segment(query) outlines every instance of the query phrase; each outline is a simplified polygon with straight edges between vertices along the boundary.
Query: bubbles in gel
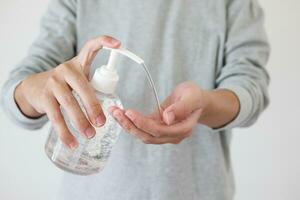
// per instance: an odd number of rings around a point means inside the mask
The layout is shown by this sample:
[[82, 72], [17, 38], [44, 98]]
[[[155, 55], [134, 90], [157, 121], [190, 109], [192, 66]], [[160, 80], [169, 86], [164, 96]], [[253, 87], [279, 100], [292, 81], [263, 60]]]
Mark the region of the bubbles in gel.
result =
[[[66, 123], [70, 131], [77, 139], [79, 143], [78, 148], [72, 150], [63, 144], [59, 138], [57, 134], [53, 128], [51, 128], [49, 136], [45, 148], [46, 153], [51, 160], [57, 166], [62, 169], [72, 173], [83, 175], [87, 175], [96, 173], [102, 170], [105, 166], [111, 153], [113, 146], [116, 142], [121, 130], [121, 127], [107, 111], [110, 106], [117, 106], [122, 108], [121, 102], [116, 96], [97, 93], [97, 98], [100, 100], [102, 108], [106, 117], [106, 121], [105, 125], [99, 128], [95, 128], [96, 130], [96, 135], [92, 139], [88, 139], [81, 135], [77, 130], [73, 124], [66, 115], [65, 111], [62, 108], [62, 112], [65, 118]], [[83, 108], [81, 101], [75, 92], [74, 95], [77, 99], [81, 107]]]

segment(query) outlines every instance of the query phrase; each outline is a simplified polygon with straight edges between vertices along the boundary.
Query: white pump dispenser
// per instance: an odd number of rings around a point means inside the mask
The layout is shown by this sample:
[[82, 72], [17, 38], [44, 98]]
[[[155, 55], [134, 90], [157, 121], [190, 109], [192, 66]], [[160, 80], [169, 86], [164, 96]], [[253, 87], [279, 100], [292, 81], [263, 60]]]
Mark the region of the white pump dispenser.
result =
[[104, 65], [96, 70], [93, 77], [91, 81], [92, 85], [95, 89], [99, 91], [107, 94], [111, 94], [114, 93], [116, 87], [119, 80], [119, 77], [116, 68], [116, 66], [118, 62], [120, 54], [121, 54], [129, 58], [139, 64], [141, 64], [145, 62], [139, 57], [126, 49], [121, 48], [117, 49], [115, 49], [107, 47], [103, 47], [103, 48], [111, 51], [108, 63], [107, 65]]

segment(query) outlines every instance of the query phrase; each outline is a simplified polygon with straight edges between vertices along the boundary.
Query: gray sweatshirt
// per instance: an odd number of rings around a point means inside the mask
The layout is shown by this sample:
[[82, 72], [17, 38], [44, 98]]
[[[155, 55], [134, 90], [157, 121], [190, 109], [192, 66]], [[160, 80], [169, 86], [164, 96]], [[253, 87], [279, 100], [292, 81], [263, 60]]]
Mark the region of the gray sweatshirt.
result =
[[[39, 129], [48, 121], [46, 116], [36, 119], [29, 119], [20, 112], [13, 98], [14, 88], [30, 74], [46, 71], [75, 56], [88, 39], [100, 35], [110, 35], [122, 40], [122, 46], [134, 52], [144, 59], [156, 83], [161, 100], [167, 97], [176, 85], [187, 80], [192, 80], [205, 89], [225, 88], [233, 91], [239, 99], [241, 107], [238, 116], [231, 123], [219, 129], [212, 129], [200, 124], [195, 128], [191, 136], [178, 145], [147, 145], [123, 131], [114, 149], [112, 155], [105, 169], [99, 174], [87, 177], [65, 174], [58, 199], [77, 200], [82, 199], [121, 200], [187, 200], [191, 199], [212, 200], [228, 200], [234, 197], [234, 185], [230, 157], [230, 146], [231, 130], [236, 127], [246, 127], [253, 124], [268, 103], [267, 87], [269, 79], [265, 67], [269, 53], [269, 47], [263, 26], [263, 13], [256, 0], [88, 0], [52, 0], [41, 22], [41, 33], [32, 45], [27, 55], [12, 72], [2, 91], [2, 104], [5, 111], [16, 124], [28, 129]], [[119, 64], [120, 82], [117, 92], [126, 108], [133, 108], [145, 113], [154, 109], [154, 100], [143, 70], [124, 58]], [[93, 70], [107, 62], [108, 52], [101, 51], [93, 65]]]

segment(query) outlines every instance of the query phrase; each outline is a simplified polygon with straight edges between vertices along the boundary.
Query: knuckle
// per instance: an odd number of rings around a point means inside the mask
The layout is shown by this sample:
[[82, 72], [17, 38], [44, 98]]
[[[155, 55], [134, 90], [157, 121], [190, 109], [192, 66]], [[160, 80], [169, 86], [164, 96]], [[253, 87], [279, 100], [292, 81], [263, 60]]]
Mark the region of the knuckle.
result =
[[129, 124], [125, 119], [121, 117], [121, 118], [118, 119], [118, 120], [122, 127], [124, 129], [129, 133], [133, 132], [132, 131], [132, 129]]
[[137, 127], [140, 129], [143, 129], [144, 131], [145, 127], [145, 122], [144, 124], [143, 119], [133, 119], [132, 121], [136, 126]]
[[129, 132], [132, 132], [133, 131], [133, 127], [129, 122], [125, 121], [124, 123], [123, 121], [123, 128]]
[[62, 120], [63, 120], [60, 112], [59, 111], [55, 111], [51, 114], [50, 114], [49, 118], [50, 118], [52, 122], [55, 126], [59, 126], [60, 123], [61, 125]]
[[69, 65], [65, 63], [63, 63], [59, 65], [55, 68], [54, 67], [54, 71], [55, 73], [53, 74], [57, 74], [66, 73], [69, 69]]
[[54, 73], [60, 73], [63, 68], [64, 68], [64, 64], [62, 64], [58, 65], [58, 66], [54, 68]]
[[101, 40], [110, 39], [111, 37], [107, 35], [103, 35], [98, 38]]
[[125, 120], [121, 115], [117, 115], [119, 116], [116, 116], [117, 121], [121, 124], [124, 129], [125, 127], [124, 126]]
[[77, 116], [75, 120], [77, 125], [79, 128], [79, 129], [83, 131], [90, 125], [87, 119], [85, 119], [87, 118], [81, 115], [80, 115], [78, 116]]
[[50, 95], [48, 90], [45, 88], [44, 88], [41, 93], [38, 97], [40, 101], [40, 102], [44, 102], [48, 100]]
[[68, 106], [72, 106], [77, 103], [74, 101], [76, 101], [73, 95], [71, 94], [73, 93], [68, 93], [70, 94], [65, 94], [62, 98], [62, 104]]
[[104, 40], [109, 40], [112, 38], [110, 36], [106, 35], [102, 35], [93, 39], [95, 40], [93, 41], [97, 41], [97, 40], [101, 42], [106, 41]]
[[91, 38], [93, 39], [89, 39], [86, 43], [87, 46], [90, 46], [91, 45], [95, 42], [96, 38]]
[[143, 128], [143, 119], [140, 118], [140, 117], [136, 117], [132, 119], [130, 119], [136, 126], [137, 127], [141, 129]]
[[96, 118], [102, 111], [100, 104], [96, 101], [91, 101], [93, 102], [90, 102], [88, 106], [88, 110], [90, 111], [91, 115], [95, 116]]
[[59, 84], [60, 81], [59, 80], [58, 76], [54, 73], [48, 78], [47, 82], [47, 86], [50, 87], [54, 86], [55, 85]]
[[121, 125], [125, 130], [128, 130], [128, 124], [124, 118], [122, 117], [118, 117], [117, 119]]
[[94, 47], [94, 44], [97, 42], [98, 38], [96, 37], [91, 39], [90, 39], [85, 43], [87, 44], [85, 44], [87, 48], [89, 48], [90, 51], [96, 51], [97, 49], [98, 48]]
[[78, 73], [77, 73], [74, 78], [76, 83], [80, 85], [82, 87], [84, 88], [82, 89], [85, 89], [89, 86], [87, 80], [86, 79], [82, 74]]
[[86, 77], [82, 74], [79, 74], [75, 75], [75, 81], [81, 89], [83, 93], [89, 97], [89, 99], [92, 99], [92, 101], [95, 105], [97, 101], [97, 100], [94, 94], [94, 91], [91, 85], [88, 81]]

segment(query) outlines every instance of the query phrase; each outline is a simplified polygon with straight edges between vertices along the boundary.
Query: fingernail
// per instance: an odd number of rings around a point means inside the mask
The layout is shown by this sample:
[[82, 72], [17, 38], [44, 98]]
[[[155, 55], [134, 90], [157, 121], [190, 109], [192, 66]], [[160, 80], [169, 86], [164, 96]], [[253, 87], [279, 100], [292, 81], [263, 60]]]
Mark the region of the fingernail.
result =
[[105, 123], [105, 118], [104, 120], [102, 116], [98, 116], [96, 119], [96, 124], [95, 125], [99, 127], [104, 125]]
[[96, 133], [94, 128], [90, 127], [88, 127], [85, 131], [85, 136], [86, 134], [87, 138], [91, 138], [94, 137], [95, 133]]
[[115, 45], [119, 43], [121, 41], [119, 41], [114, 38], [110, 37], [108, 41], [110, 43], [113, 45]]
[[121, 42], [115, 39], [112, 39], [111, 43], [114, 45], [116, 45], [120, 43]]
[[173, 112], [171, 111], [172, 112], [168, 112], [166, 116], [167, 124], [169, 125], [173, 123], [175, 119], [175, 116]]
[[74, 150], [75, 149], [78, 147], [78, 143], [75, 141], [74, 141], [70, 143], [69, 144], [70, 149]]
[[121, 117], [121, 113], [122, 115], [121, 111], [117, 110], [113, 112], [113, 116], [118, 119], [122, 118]]
[[126, 111], [125, 115], [132, 121], [136, 120], [135, 119], [135, 118], [134, 114], [130, 111]]

